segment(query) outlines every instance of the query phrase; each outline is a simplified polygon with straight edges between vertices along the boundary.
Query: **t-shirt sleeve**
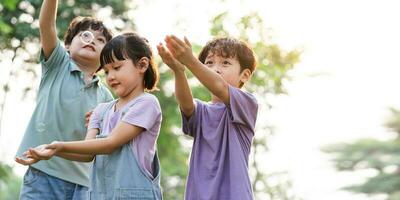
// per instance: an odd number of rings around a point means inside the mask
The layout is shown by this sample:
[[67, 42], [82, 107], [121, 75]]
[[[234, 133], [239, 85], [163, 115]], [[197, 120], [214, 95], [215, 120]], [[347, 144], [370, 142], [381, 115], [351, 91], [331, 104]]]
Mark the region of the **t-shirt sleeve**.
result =
[[195, 137], [196, 129], [196, 125], [200, 119], [201, 118], [200, 114], [203, 106], [202, 102], [196, 99], [194, 100], [195, 108], [191, 116], [187, 118], [181, 110], [182, 124], [182, 130], [184, 134], [193, 137]]
[[258, 104], [256, 99], [252, 94], [231, 86], [229, 86], [230, 103], [228, 107], [229, 107], [231, 116], [234, 123], [238, 123], [247, 126], [252, 129], [254, 130], [257, 116], [258, 108]]
[[126, 112], [122, 118], [122, 121], [129, 124], [144, 128], [144, 129], [149, 130], [153, 127], [155, 123], [161, 119], [161, 110], [160, 106], [156, 97], [150, 96], [148, 96], [141, 99], [139, 99], [132, 105], [130, 107], [127, 112]]
[[51, 71], [54, 71], [62, 67], [62, 65], [65, 61], [65, 60], [69, 59], [69, 55], [65, 48], [62, 46], [60, 41], [58, 39], [57, 42], [56, 46], [47, 60], [46, 59], [44, 55], [43, 50], [41, 50], [40, 57], [40, 61], [42, 68], [42, 75], [45, 75]]
[[101, 128], [101, 124], [102, 120], [101, 120], [104, 116], [106, 114], [105, 110], [107, 106], [107, 103], [102, 103], [97, 106], [96, 107], [93, 111], [92, 115], [90, 117], [89, 121], [88, 130], [91, 129], [99, 129]]

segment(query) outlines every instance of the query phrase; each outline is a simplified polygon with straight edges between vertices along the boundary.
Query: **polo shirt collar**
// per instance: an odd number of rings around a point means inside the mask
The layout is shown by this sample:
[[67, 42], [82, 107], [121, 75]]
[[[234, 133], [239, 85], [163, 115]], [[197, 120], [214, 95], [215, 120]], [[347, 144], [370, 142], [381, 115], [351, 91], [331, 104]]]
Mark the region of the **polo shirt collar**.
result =
[[[70, 65], [70, 69], [68, 70], [72, 73], [73, 72], [81, 72], [79, 73], [83, 74], [82, 70], [73, 62], [72, 63], [74, 64]], [[95, 74], [91, 82], [93, 83], [94, 82], [98, 82], [100, 80], [99, 77]]]

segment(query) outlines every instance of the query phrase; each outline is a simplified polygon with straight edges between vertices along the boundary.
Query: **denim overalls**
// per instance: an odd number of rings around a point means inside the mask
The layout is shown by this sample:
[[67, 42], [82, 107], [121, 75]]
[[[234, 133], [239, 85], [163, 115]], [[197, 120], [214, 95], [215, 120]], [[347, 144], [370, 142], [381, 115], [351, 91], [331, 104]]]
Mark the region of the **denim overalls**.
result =
[[[89, 199], [94, 200], [126, 200], [130, 199], [135, 200], [161, 200], [162, 198], [160, 183], [160, 169], [159, 160], [156, 151], [153, 163], [153, 171], [154, 179], [149, 178], [140, 166], [133, 153], [130, 142], [129, 142], [108, 155], [96, 155], [95, 160], [93, 163], [92, 170], [89, 192]], [[115, 102], [114, 100], [105, 106], [102, 117], [104, 118], [105, 114], [111, 109]], [[100, 134], [96, 138], [102, 138], [107, 137], [108, 133], [103, 133], [100, 127]], [[129, 106], [124, 110], [122, 111], [121, 118], [129, 108]], [[104, 126], [104, 120], [101, 120], [101, 126]]]

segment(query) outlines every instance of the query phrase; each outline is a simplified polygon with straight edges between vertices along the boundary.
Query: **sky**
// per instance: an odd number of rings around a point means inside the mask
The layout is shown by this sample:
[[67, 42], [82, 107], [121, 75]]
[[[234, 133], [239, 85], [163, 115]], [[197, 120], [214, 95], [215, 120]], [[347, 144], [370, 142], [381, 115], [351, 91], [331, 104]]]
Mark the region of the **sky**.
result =
[[[192, 41], [203, 44], [209, 39], [208, 31], [209, 23], [207, 18], [202, 16], [211, 16], [222, 11], [228, 11], [232, 13], [245, 14], [252, 11], [258, 11], [263, 18], [272, 42], [276, 43], [284, 49], [302, 49], [301, 61], [290, 73], [294, 80], [284, 84], [289, 94], [276, 97], [272, 101], [274, 108], [270, 113], [260, 115], [258, 123], [268, 120], [276, 127], [276, 134], [269, 142], [271, 151], [265, 155], [265, 169], [287, 170], [293, 182], [293, 187], [296, 194], [306, 200], [356, 200], [375, 199], [361, 195], [357, 195], [339, 190], [343, 186], [361, 181], [369, 174], [355, 173], [337, 173], [333, 167], [329, 156], [319, 150], [325, 145], [340, 142], [350, 142], [360, 138], [371, 138], [386, 139], [391, 137], [382, 124], [389, 115], [388, 106], [400, 108], [400, 69], [400, 59], [396, 59], [400, 48], [399, 5], [396, 1], [384, 0], [258, 0], [237, 1], [227, 0], [223, 7], [212, 1], [171, 1], [151, 0], [149, 1], [137, 1], [138, 9], [131, 13], [135, 20], [139, 32], [147, 37], [154, 45], [163, 40], [165, 35], [173, 33], [179, 36], [185, 35]], [[0, 157], [10, 163], [22, 136], [34, 106], [32, 102], [20, 101], [17, 94], [10, 94], [9, 101], [19, 105], [7, 108], [2, 126]], [[6, 69], [0, 66], [0, 81], [4, 80]], [[22, 173], [25, 168], [18, 166], [16, 170]], [[184, 19], [180, 24], [176, 23], [178, 19]]]

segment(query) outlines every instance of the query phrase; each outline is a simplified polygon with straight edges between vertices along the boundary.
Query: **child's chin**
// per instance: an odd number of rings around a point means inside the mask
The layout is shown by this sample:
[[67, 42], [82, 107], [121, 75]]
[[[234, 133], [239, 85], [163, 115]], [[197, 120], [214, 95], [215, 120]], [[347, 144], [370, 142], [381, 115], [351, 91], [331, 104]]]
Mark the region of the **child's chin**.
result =
[[124, 94], [122, 92], [117, 89], [114, 89], [115, 96], [116, 94], [119, 98], [120, 97]]

